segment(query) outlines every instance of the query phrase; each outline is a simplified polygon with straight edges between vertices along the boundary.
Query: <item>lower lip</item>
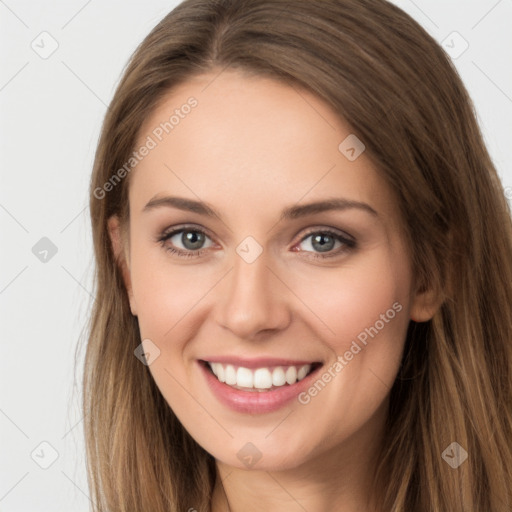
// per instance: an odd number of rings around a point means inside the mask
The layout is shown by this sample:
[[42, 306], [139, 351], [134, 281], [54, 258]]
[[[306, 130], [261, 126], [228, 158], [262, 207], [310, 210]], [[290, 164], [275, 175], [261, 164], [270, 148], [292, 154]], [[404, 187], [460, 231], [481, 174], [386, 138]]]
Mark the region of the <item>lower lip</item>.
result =
[[208, 368], [206, 363], [198, 361], [199, 366], [204, 375], [211, 390], [221, 403], [238, 412], [258, 414], [272, 412], [278, 410], [290, 402], [309, 387], [312, 380], [319, 370], [320, 366], [303, 379], [291, 385], [285, 385], [274, 390], [261, 392], [257, 391], [243, 391], [232, 387], [219, 381]]

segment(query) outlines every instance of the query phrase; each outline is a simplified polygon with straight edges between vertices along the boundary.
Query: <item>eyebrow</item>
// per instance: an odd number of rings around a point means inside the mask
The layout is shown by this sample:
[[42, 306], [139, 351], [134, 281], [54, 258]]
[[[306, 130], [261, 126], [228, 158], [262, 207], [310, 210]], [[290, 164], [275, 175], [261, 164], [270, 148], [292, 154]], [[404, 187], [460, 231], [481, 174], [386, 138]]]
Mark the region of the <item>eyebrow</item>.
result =
[[[378, 212], [366, 203], [342, 198], [332, 198], [329, 199], [310, 203], [302, 205], [295, 205], [284, 209], [281, 214], [280, 221], [287, 220], [291, 220], [310, 215], [333, 210], [341, 211], [349, 209], [358, 209], [366, 212], [377, 218]], [[161, 197], [155, 196], [143, 207], [143, 212], [147, 212], [160, 207], [169, 207], [191, 212], [210, 217], [222, 218], [220, 214], [211, 206], [207, 203], [186, 198], [174, 196], [169, 196]]]

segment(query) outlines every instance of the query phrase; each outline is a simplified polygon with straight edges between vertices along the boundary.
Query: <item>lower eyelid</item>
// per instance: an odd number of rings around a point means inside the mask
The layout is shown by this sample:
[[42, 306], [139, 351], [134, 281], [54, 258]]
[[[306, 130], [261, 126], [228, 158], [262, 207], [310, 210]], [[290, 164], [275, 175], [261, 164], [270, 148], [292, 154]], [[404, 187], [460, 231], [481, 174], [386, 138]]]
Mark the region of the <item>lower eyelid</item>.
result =
[[200, 249], [195, 251], [191, 251], [183, 250], [170, 246], [171, 247], [164, 247], [165, 250], [173, 254], [177, 254], [179, 257], [190, 258], [196, 257], [200, 257], [202, 254], [206, 249]]

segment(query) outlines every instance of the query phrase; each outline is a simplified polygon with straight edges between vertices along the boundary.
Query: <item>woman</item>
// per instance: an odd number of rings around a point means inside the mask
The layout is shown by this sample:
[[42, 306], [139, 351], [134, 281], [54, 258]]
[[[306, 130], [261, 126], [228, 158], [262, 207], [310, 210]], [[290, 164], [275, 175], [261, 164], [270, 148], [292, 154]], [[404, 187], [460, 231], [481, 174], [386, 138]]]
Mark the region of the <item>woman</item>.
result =
[[84, 394], [89, 481], [97, 511], [206, 511], [291, 510], [390, 511], [508, 511], [512, 509], [512, 347], [512, 231], [510, 211], [477, 124], [469, 96], [449, 60], [437, 43], [407, 14], [385, 1], [186, 0], [163, 19], [140, 45], [127, 68], [107, 112], [93, 170], [90, 207], [97, 266], [97, 291], [85, 361]]

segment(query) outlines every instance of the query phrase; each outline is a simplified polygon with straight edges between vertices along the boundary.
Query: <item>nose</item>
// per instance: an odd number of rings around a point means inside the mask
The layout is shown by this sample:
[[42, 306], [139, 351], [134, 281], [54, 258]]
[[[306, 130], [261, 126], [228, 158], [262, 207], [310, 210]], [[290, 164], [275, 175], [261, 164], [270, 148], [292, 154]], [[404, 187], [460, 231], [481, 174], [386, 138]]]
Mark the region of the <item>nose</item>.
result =
[[238, 337], [245, 339], [255, 339], [263, 331], [277, 331], [286, 328], [291, 318], [291, 314], [288, 302], [288, 298], [291, 293], [286, 287], [276, 273], [269, 266], [265, 251], [255, 261], [249, 263], [235, 253], [233, 267], [226, 277], [222, 286], [219, 290], [219, 299], [217, 303], [217, 322]]

